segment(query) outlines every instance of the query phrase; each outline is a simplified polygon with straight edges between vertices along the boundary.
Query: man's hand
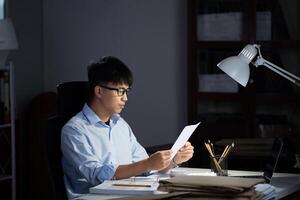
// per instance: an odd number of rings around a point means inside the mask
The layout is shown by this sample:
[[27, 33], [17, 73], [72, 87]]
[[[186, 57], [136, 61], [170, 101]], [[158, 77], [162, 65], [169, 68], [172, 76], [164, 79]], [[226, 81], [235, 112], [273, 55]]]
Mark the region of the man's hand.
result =
[[148, 165], [150, 169], [148, 170], [160, 170], [165, 168], [169, 166], [171, 161], [171, 150], [166, 150], [162, 151], [159, 151], [151, 155], [148, 159]]
[[174, 160], [176, 164], [180, 164], [187, 161], [191, 158], [192, 158], [194, 151], [194, 147], [190, 144], [192, 143], [188, 142], [179, 150], [174, 158]]

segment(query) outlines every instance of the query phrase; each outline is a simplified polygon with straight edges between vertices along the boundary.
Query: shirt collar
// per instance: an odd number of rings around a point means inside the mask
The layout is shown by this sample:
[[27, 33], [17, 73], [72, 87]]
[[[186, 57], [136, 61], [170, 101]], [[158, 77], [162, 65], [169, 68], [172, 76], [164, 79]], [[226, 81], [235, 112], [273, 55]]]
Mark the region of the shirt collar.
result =
[[[104, 124], [106, 123], [104, 122], [103, 122], [91, 108], [85, 103], [85, 104], [82, 111], [83, 113], [91, 124], [95, 124], [100, 122]], [[113, 114], [110, 119], [115, 125], [120, 118], [121, 118], [119, 114]]]

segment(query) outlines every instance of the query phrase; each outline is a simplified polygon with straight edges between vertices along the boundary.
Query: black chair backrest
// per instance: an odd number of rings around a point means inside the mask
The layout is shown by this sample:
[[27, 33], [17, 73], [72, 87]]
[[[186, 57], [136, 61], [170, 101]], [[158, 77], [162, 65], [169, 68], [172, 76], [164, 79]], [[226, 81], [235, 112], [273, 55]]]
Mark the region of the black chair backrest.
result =
[[57, 86], [58, 98], [58, 116], [67, 121], [68, 120], [82, 109], [85, 102], [87, 102], [89, 94], [88, 83], [87, 81], [75, 81], [71, 82], [67, 82], [60, 84]]
[[45, 139], [46, 139], [48, 163], [50, 174], [51, 174], [54, 187], [53, 187], [55, 195], [55, 200], [66, 200], [67, 197], [64, 185], [63, 175], [63, 171], [61, 161], [62, 155], [60, 146], [61, 140], [61, 130], [63, 126], [68, 120], [82, 109], [85, 102], [87, 101], [89, 92], [88, 87], [88, 82], [84, 81], [76, 81], [72, 82], [67, 82], [57, 85], [58, 97], [58, 116], [53, 117], [48, 119], [47, 124], [46, 135]]
[[61, 161], [62, 153], [61, 155], [60, 145], [61, 137], [60, 139], [61, 133], [61, 128], [63, 125], [62, 120], [57, 116], [48, 119], [47, 123], [45, 141], [46, 139], [46, 145], [48, 164], [49, 170], [51, 177], [54, 193], [55, 200], [67, 200], [66, 190], [65, 189], [63, 177], [63, 171]]

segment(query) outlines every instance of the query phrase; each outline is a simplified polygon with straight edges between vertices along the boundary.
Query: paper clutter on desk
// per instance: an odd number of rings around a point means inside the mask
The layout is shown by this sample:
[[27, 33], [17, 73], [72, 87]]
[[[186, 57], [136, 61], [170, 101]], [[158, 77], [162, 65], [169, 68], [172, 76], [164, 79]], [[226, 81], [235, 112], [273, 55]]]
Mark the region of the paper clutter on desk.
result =
[[159, 184], [157, 181], [143, 181], [123, 180], [107, 180], [103, 182], [103, 183], [91, 188], [90, 189], [90, 193], [103, 194], [109, 194], [128, 195], [144, 195], [153, 194], [157, 191]]
[[269, 184], [259, 184], [255, 185], [255, 191], [262, 194], [262, 200], [268, 200], [275, 199], [276, 195], [275, 187]]
[[212, 172], [192, 172], [185, 169], [175, 168], [169, 171], [171, 172], [169, 173], [171, 177], [184, 176], [216, 176], [216, 173]]
[[256, 192], [254, 186], [265, 181], [263, 179], [243, 178], [230, 177], [222, 176], [178, 176], [180, 177], [175, 177], [165, 180], [160, 180], [160, 190], [164, 190], [168, 192], [183, 192], [181, 191], [190, 192], [191, 196], [199, 198], [205, 198], [209, 199], [220, 198], [231, 198], [236, 199], [234, 198], [245, 199], [255, 199], [260, 198], [261, 194]]

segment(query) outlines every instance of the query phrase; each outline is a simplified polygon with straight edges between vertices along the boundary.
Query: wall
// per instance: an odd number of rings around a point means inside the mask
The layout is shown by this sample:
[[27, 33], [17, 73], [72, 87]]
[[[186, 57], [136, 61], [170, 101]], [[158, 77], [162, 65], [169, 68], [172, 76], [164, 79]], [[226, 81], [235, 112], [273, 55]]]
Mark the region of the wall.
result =
[[105, 55], [113, 55], [119, 57], [130, 67], [134, 74], [135, 80], [133, 91], [130, 95], [128, 105], [122, 115], [130, 124], [140, 142], [146, 146], [156, 145], [174, 142], [181, 130], [187, 124], [186, 101], [186, 69], [186, 2], [178, 0], [154, 0], [150, 1], [132, 0], [116, 0], [112, 1], [98, 0], [68, 0], [64, 1], [56, 0], [44, 0], [44, 78], [45, 90], [55, 90], [55, 86], [60, 82], [74, 80], [86, 80], [86, 64]]
[[32, 98], [43, 91], [43, 29], [42, 25], [43, 21], [42, 15], [43, 11], [43, 2], [39, 0], [28, 0], [24, 1], [12, 0], [7, 0], [8, 10], [8, 17], [12, 18], [12, 21], [14, 25], [19, 48], [16, 50], [12, 51], [10, 57], [14, 61], [15, 81], [15, 89], [16, 107], [17, 117], [19, 118], [25, 115], [25, 113]]

